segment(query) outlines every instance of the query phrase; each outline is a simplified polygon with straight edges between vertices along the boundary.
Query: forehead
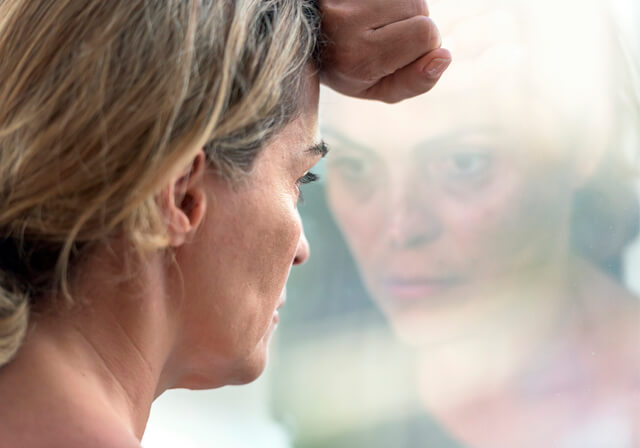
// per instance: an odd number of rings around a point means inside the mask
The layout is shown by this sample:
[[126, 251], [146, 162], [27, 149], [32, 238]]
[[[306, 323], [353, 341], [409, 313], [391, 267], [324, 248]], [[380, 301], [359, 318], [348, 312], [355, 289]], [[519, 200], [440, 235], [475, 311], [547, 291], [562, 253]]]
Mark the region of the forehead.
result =
[[313, 141], [318, 139], [318, 114], [320, 86], [319, 77], [316, 69], [310, 64], [305, 67], [302, 85], [301, 94], [298, 100], [298, 114], [291, 123], [287, 126], [287, 130], [290, 137], [309, 142]]
[[258, 157], [259, 162], [256, 166], [266, 170], [274, 167], [282, 167], [296, 169], [299, 164], [313, 155], [308, 149], [319, 142], [318, 117], [319, 82], [316, 71], [306, 68], [301, 93], [298, 99], [297, 110], [293, 119], [276, 135], [270, 141]]
[[395, 105], [381, 104], [339, 97], [332, 93], [328, 93], [329, 99], [321, 101], [321, 127], [324, 137], [338, 152], [349, 142], [356, 143], [378, 153], [398, 156], [417, 149], [448, 142], [471, 143], [480, 138], [506, 139], [524, 135], [529, 129], [522, 124], [532, 122], [524, 116], [531, 113], [536, 104], [524, 97], [515, 95], [505, 96], [501, 101], [486, 88], [480, 94], [475, 90], [440, 90], [424, 96]]

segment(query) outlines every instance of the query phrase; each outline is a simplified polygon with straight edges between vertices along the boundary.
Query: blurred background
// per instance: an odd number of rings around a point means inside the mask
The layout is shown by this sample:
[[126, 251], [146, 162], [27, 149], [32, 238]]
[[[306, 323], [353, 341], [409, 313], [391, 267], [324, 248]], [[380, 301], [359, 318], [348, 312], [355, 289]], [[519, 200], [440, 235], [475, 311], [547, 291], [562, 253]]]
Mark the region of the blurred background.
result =
[[331, 448], [488, 447], [640, 448], [640, 185], [638, 179], [640, 71], [640, 8], [635, 0], [439, 0], [429, 6], [455, 61], [433, 93], [394, 106], [345, 98], [325, 89], [321, 98], [321, 130], [331, 152], [314, 170], [321, 182], [303, 187], [304, 203], [299, 206], [312, 254], [308, 263], [293, 270], [266, 373], [252, 385], [204, 392], [169, 391], [155, 402], [143, 443], [145, 447]]

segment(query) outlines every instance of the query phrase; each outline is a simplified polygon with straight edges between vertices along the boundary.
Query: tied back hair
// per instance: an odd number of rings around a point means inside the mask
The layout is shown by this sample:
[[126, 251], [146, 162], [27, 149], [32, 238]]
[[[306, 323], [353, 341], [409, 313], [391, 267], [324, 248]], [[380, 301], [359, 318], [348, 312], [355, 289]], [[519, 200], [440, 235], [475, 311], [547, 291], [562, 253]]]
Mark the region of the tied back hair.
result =
[[230, 183], [246, 175], [264, 144], [296, 115], [304, 67], [317, 56], [320, 13], [315, 0], [115, 0], [103, 3], [90, 0], [17, 0], [0, 2], [0, 367], [14, 357], [26, 332], [30, 307], [44, 297], [63, 297], [68, 304], [73, 303], [68, 284], [84, 254], [115, 235], [123, 235], [140, 254], [167, 247], [168, 238], [155, 194], [177, 173], [183, 171], [203, 146], [211, 166]]

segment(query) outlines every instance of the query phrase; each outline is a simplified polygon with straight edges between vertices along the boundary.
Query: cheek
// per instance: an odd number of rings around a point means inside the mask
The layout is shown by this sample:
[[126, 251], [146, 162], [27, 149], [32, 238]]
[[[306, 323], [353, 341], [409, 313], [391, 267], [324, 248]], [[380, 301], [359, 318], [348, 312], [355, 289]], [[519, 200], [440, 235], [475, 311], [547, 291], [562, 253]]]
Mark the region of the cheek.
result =
[[328, 181], [327, 194], [328, 200], [331, 211], [352, 251], [359, 261], [365, 261], [377, 245], [375, 244], [384, 230], [389, 211], [383, 195], [379, 189], [371, 190], [365, 199], [361, 197], [339, 181], [332, 181], [330, 177]]
[[495, 259], [498, 254], [504, 251], [504, 246], [509, 246], [511, 242], [519, 231], [522, 212], [518, 204], [520, 197], [514, 189], [497, 190], [493, 189], [476, 195], [473, 199], [461, 202], [446, 201], [441, 207], [441, 215], [446, 237], [454, 248], [453, 253], [460, 254], [465, 265], [472, 266], [478, 266]]
[[230, 258], [236, 260], [237, 269], [240, 274], [237, 285], [245, 285], [251, 289], [250, 293], [257, 295], [256, 299], [269, 310], [278, 300], [287, 278], [296, 252], [302, 229], [300, 218], [296, 210], [286, 198], [270, 198], [255, 203], [241, 222], [236, 222], [232, 227], [236, 239], [241, 243], [241, 247], [236, 247]]
[[301, 233], [300, 218], [290, 205], [282, 204], [286, 201], [266, 200], [251, 201], [250, 196], [237, 203], [229, 199], [228, 203], [233, 204], [225, 209], [235, 213], [218, 213], [209, 217], [199, 238], [191, 244], [189, 259], [184, 260], [186, 292], [190, 294], [189, 301], [197, 322], [203, 321], [208, 332], [216, 332], [217, 338], [227, 339], [226, 345], [237, 351], [243, 350], [238, 345], [243, 344], [250, 348], [263, 337], [269, 325], [287, 279]]
[[256, 255], [255, 265], [257, 270], [262, 271], [265, 288], [275, 292], [279, 295], [283, 289], [289, 274], [296, 252], [302, 231], [301, 221], [297, 212], [288, 212], [278, 217], [272, 225], [264, 226], [258, 236], [259, 242], [263, 247]]
[[500, 272], [508, 269], [519, 263], [539, 262], [549, 256], [555, 246], [556, 237], [562, 233], [565, 214], [561, 211], [569, 208], [570, 189], [561, 178], [544, 172], [526, 173], [515, 171], [498, 179], [490, 186], [462, 200], [449, 200], [442, 204], [442, 216], [449, 240], [455, 248], [454, 252], [464, 255], [462, 261], [471, 270], [481, 272], [490, 270]]

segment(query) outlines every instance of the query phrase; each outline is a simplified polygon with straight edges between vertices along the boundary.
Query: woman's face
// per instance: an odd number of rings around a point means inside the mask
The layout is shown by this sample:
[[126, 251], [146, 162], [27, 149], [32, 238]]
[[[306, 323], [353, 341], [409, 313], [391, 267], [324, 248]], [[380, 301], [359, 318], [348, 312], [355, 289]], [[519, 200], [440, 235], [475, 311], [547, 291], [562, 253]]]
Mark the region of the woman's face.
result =
[[[598, 16], [584, 13], [570, 31], [562, 18], [544, 16], [548, 10], [523, 1], [514, 6], [491, 0], [458, 3], [433, 1], [433, 14], [438, 17], [445, 42], [455, 59], [438, 86], [427, 95], [393, 106], [347, 99], [328, 94], [322, 98], [322, 127], [327, 141], [333, 149], [328, 161], [328, 201], [356, 260], [367, 288], [403, 338], [416, 342], [449, 339], [470, 330], [473, 325], [492, 324], [499, 309], [506, 311], [524, 292], [555, 282], [568, 255], [568, 229], [572, 195], [595, 165], [608, 121], [606, 78], [600, 63], [582, 53], [605, 50], [597, 38]], [[583, 10], [567, 8], [570, 15]]]
[[323, 134], [333, 150], [327, 161], [329, 204], [358, 264], [367, 288], [401, 335], [411, 341], [430, 341], [451, 338], [490, 315], [495, 300], [506, 291], [513, 292], [544, 277], [567, 252], [567, 234], [571, 197], [578, 176], [568, 152], [550, 150], [558, 144], [551, 129], [536, 120], [536, 101], [515, 94], [505, 95], [499, 91], [452, 89], [442, 87], [431, 95], [395, 106], [381, 105], [346, 99], [323, 100]]
[[236, 384], [252, 381], [262, 372], [266, 359], [267, 345], [278, 320], [278, 310], [285, 302], [284, 287], [292, 265], [304, 262], [310, 253], [297, 208], [301, 180], [322, 156], [317, 131], [318, 81], [316, 75], [309, 75], [303, 96], [300, 100], [300, 115], [262, 150], [247, 181], [235, 188], [212, 172], [205, 175], [207, 210], [201, 231], [178, 255], [177, 260], [184, 277], [184, 300], [180, 308], [182, 327], [177, 360], [190, 375], [179, 383], [186, 388], [211, 387], [211, 383]]

